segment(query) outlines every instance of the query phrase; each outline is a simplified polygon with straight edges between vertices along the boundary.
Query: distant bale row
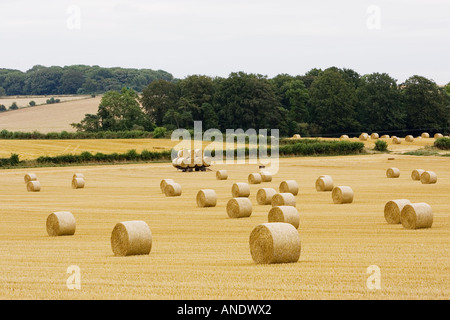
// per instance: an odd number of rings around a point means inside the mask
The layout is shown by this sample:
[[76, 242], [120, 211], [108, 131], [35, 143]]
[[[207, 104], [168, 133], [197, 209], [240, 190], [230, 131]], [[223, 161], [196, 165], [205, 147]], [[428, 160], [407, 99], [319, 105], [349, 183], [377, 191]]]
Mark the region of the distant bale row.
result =
[[[417, 181], [421, 181], [423, 185], [424, 184], [435, 184], [437, 181], [437, 176], [435, 172], [431, 171], [426, 171], [422, 169], [414, 169], [411, 173], [411, 179]], [[400, 170], [397, 168], [388, 168], [386, 172], [386, 176], [389, 178], [399, 178], [400, 176]]]
[[[41, 184], [38, 180], [37, 175], [33, 173], [26, 173], [24, 177], [24, 182], [26, 183], [27, 191], [30, 192], [39, 192], [41, 189]], [[84, 175], [81, 173], [75, 173], [72, 178], [72, 182], [71, 184], [73, 189], [77, 189], [84, 188], [85, 184]]]

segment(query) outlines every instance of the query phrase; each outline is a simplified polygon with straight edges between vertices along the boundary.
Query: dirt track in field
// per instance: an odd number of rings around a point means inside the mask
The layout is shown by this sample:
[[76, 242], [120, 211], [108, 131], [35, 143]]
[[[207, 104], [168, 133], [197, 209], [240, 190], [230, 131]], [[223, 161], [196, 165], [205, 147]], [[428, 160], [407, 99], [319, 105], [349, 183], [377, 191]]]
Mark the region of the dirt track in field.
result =
[[[0, 298], [5, 299], [450, 299], [449, 272], [450, 206], [448, 198], [450, 187], [450, 161], [444, 157], [423, 157], [396, 155], [394, 160], [387, 160], [389, 154], [357, 156], [281, 159], [280, 169], [271, 182], [251, 186], [252, 214], [250, 218], [228, 219], [225, 206], [230, 197], [233, 182], [246, 182], [248, 174], [258, 171], [258, 165], [212, 165], [212, 171], [185, 173], [176, 170], [169, 164], [152, 164], [51, 168], [34, 169], [42, 185], [41, 193], [26, 192], [23, 176], [28, 169], [0, 170]], [[249, 234], [256, 225], [266, 222], [270, 207], [256, 204], [256, 191], [263, 186], [277, 188], [284, 179], [296, 179], [301, 190], [296, 199], [301, 217], [299, 231], [302, 242], [301, 256], [297, 263], [270, 265], [256, 265], [252, 260], [249, 249]], [[114, 257], [109, 242], [115, 223], [128, 220], [145, 220], [153, 232], [153, 247], [149, 256]], [[400, 225], [388, 225], [384, 219], [383, 210], [386, 201], [403, 198], [430, 204], [434, 213], [434, 223], [431, 229], [406, 230]], [[45, 227], [46, 216], [55, 211], [71, 211], [78, 222], [75, 236], [61, 237], [48, 237]], [[335, 185], [349, 185], [356, 195], [352, 204], [333, 205], [330, 192], [316, 192], [314, 185], [316, 178], [323, 174], [332, 175]], [[219, 197], [215, 208], [198, 208], [194, 197], [201, 188], [214, 188]], [[162, 178], [173, 178], [183, 186], [182, 197], [167, 198], [160, 192], [159, 185]], [[435, 171], [439, 177], [436, 185], [424, 185], [410, 178], [410, 171], [417, 168]], [[381, 271], [381, 290], [370, 290], [367, 286], [367, 267], [377, 265]], [[69, 290], [66, 283], [70, 275], [66, 271], [70, 265], [79, 265], [81, 273], [81, 290]], [[86, 178], [86, 188], [77, 190], [71, 189], [71, 178], [74, 172], [83, 172]], [[394, 166], [402, 171], [399, 179], [386, 179], [386, 169]], [[229, 180], [217, 181], [214, 174], [217, 169], [228, 169]]]

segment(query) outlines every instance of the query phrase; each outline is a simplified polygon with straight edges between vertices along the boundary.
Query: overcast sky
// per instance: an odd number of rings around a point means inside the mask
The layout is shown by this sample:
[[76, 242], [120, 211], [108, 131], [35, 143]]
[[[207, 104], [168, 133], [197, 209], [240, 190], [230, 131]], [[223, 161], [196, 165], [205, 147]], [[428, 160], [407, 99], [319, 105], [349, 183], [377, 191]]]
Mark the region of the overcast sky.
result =
[[191, 0], [83, 0], [61, 1], [0, 0], [0, 68], [12, 68], [26, 71], [34, 65], [57, 66], [80, 64], [113, 67], [163, 69], [180, 79], [193, 74], [227, 77], [231, 72], [241, 71], [266, 75], [272, 77], [283, 72], [293, 75], [303, 74], [313, 68], [327, 68], [333, 66], [353, 69], [359, 73], [385, 72], [401, 82], [413, 75], [421, 75], [443, 84], [450, 82], [450, 0], [370, 0], [320, 0], [316, 1], [282, 0]]

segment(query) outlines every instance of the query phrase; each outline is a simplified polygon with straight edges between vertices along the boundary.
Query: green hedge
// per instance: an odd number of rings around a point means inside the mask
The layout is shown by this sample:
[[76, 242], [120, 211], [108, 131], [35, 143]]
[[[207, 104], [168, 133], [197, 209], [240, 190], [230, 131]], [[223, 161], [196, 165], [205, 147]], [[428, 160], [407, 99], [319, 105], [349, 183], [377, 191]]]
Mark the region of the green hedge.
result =
[[[46, 165], [51, 164], [56, 165], [98, 163], [112, 163], [150, 161], [171, 161], [171, 156], [172, 150], [159, 151], [153, 152], [144, 149], [140, 154], [133, 149], [123, 153], [111, 153], [111, 154], [83, 152], [79, 154], [67, 154], [55, 156], [42, 156], [34, 160], [19, 161], [19, 157], [13, 153], [10, 158], [4, 159], [0, 159], [0, 167], [7, 167], [16, 166], [21, 164], [27, 166], [35, 164], [40, 165]], [[313, 143], [301, 143], [284, 145], [279, 147], [279, 156], [286, 156], [345, 155], [360, 153], [364, 149], [364, 144], [360, 142], [336, 141], [320, 141], [318, 140]], [[245, 148], [232, 150], [235, 158], [240, 150], [247, 157], [251, 151], [256, 151], [259, 156], [259, 149], [251, 149], [247, 147]], [[225, 160], [227, 154], [227, 150], [213, 150], [210, 155], [215, 156], [215, 152], [222, 152]], [[271, 155], [270, 147], [266, 154]]]
[[53, 140], [76, 139], [133, 139], [152, 138], [154, 133], [150, 132], [137, 130], [129, 131], [110, 131], [88, 132], [66, 132], [68, 131], [56, 132], [42, 133], [37, 131], [29, 132], [13, 132], [6, 130], [0, 130], [0, 139], [4, 139], [13, 140], [13, 139], [28, 140], [38, 139], [45, 140]]
[[450, 150], [450, 138], [444, 137], [443, 138], [439, 138], [435, 140], [434, 145], [436, 147], [442, 150]]

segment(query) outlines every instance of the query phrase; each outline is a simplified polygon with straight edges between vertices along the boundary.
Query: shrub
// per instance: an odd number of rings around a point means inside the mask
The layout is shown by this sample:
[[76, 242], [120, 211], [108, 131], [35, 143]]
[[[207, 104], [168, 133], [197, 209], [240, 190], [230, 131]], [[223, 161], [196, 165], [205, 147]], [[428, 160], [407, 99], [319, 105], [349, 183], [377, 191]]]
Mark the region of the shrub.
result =
[[17, 103], [15, 102], [13, 102], [11, 106], [10, 105], [9, 110], [17, 110], [18, 108]]
[[387, 147], [388, 145], [386, 141], [382, 140], [377, 140], [375, 143], [374, 151], [375, 150], [385, 152], [383, 151], [387, 151]]
[[156, 127], [153, 132], [153, 137], [156, 138], [160, 138], [164, 137], [167, 131], [168, 130], [164, 127]]
[[36, 102], [32, 100], [32, 101], [29, 102], [30, 107], [31, 106], [35, 106], [36, 104]]
[[7, 110], [7, 108], [2, 104], [0, 104], [0, 112], [8, 111]]
[[450, 138], [444, 137], [443, 138], [439, 138], [435, 140], [434, 145], [436, 147], [439, 149], [444, 150], [450, 150]]

